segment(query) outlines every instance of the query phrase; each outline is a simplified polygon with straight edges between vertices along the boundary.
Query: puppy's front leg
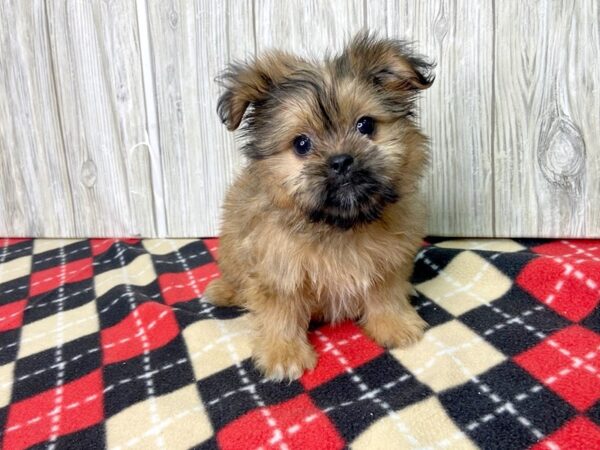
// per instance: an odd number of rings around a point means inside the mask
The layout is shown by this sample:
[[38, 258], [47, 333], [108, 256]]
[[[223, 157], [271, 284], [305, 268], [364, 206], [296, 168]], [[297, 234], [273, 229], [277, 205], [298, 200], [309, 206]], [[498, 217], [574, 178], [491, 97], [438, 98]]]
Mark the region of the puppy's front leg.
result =
[[317, 357], [307, 338], [307, 332], [310, 319], [310, 312], [306, 304], [300, 297], [284, 297], [262, 287], [254, 286], [246, 294], [248, 301], [247, 306], [253, 317], [253, 322], [256, 328], [254, 338], [253, 357], [257, 366], [267, 378], [280, 381], [297, 379], [307, 370], [313, 369], [316, 364]]
[[361, 322], [366, 333], [381, 345], [390, 348], [408, 346], [418, 341], [423, 336], [423, 331], [427, 324], [417, 313], [409, 302], [410, 284], [403, 276], [393, 276], [379, 286], [373, 289], [371, 294], [365, 301]]

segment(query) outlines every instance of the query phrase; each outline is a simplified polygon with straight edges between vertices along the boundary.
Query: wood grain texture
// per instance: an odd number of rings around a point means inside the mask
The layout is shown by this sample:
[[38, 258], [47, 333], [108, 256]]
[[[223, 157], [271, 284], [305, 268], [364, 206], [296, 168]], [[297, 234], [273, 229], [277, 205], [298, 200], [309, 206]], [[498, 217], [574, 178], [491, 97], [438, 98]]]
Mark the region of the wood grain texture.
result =
[[372, 7], [368, 16], [369, 28], [385, 30], [388, 36], [415, 41], [416, 50], [437, 62], [436, 80], [431, 88], [425, 91], [419, 104], [421, 125], [431, 139], [431, 166], [423, 185], [430, 213], [429, 234], [464, 236], [493, 236], [492, 137], [492, 83], [493, 55], [490, 50], [493, 45], [493, 17], [492, 4], [488, 2], [478, 3], [476, 8], [467, 0], [403, 2], [380, 0], [378, 4], [369, 3]]
[[597, 1], [558, 2], [548, 1], [523, 2], [496, 2], [495, 27], [496, 31], [495, 52], [495, 137], [496, 235], [501, 236], [532, 236], [545, 237], [568, 236], [600, 236], [600, 83], [600, 8]]
[[277, 48], [297, 53], [304, 56], [322, 57], [325, 53], [339, 51], [352, 36], [366, 25], [364, 14], [365, 3], [361, 0], [331, 0], [327, 1], [311, 0], [288, 0], [284, 1], [274, 0], [256, 0], [255, 22], [257, 51], [263, 51], [270, 48]]
[[23, 236], [71, 236], [74, 232], [74, 208], [54, 86], [53, 70], [48, 41], [47, 17], [43, 2], [12, 2], [2, 1], [0, 5], [0, 235]]
[[135, 6], [134, 0], [119, 2], [47, 2], [49, 37], [66, 156], [75, 211], [74, 236], [111, 236], [136, 235], [153, 236], [155, 231], [154, 214], [148, 151], [142, 143], [146, 141], [146, 124]]
[[216, 113], [216, 104], [220, 91], [214, 79], [230, 60], [251, 55], [255, 50], [253, 30], [253, 6], [251, 0], [235, 1], [220, 1], [203, 0], [195, 2], [181, 1], [149, 2], [150, 35], [154, 52], [153, 63], [155, 78], [165, 194], [165, 200], [168, 234], [172, 236], [215, 236], [219, 230], [220, 208], [226, 188], [232, 180], [235, 169], [242, 162], [233, 138], [220, 122]]
[[432, 140], [432, 165], [423, 185], [430, 210], [430, 234], [462, 236], [600, 237], [600, 4], [595, 0], [560, 2], [551, 0], [478, 2], [463, 0], [307, 0], [139, 0], [72, 2], [61, 0], [49, 2], [0, 0], [0, 235], [62, 237], [128, 235], [187, 237], [218, 234], [221, 202], [234, 173], [243, 163], [236, 140], [220, 123], [215, 110], [220, 91], [213, 79], [229, 62], [275, 47], [319, 58], [327, 51], [336, 52], [358, 30], [367, 28], [387, 36], [415, 40], [417, 50], [437, 61], [437, 80], [419, 102], [420, 122]]

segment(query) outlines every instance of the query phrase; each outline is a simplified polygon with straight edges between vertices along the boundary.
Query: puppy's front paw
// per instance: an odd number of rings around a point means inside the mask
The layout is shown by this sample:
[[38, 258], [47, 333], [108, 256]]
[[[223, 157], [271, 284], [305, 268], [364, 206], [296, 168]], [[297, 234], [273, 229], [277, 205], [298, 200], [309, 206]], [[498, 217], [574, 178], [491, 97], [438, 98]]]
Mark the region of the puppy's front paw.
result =
[[365, 332], [379, 344], [387, 348], [406, 347], [418, 342], [423, 336], [427, 323], [420, 318], [415, 312], [406, 318], [400, 314], [394, 315], [383, 315], [370, 318], [363, 326]]
[[267, 343], [261, 343], [256, 346], [253, 356], [257, 367], [262, 371], [266, 378], [276, 381], [290, 380], [294, 380], [298, 378], [303, 374], [305, 370], [311, 370], [315, 367], [317, 360], [316, 352], [308, 342], [290, 342], [274, 341], [272, 340]]
[[234, 302], [235, 292], [231, 285], [222, 279], [215, 279], [208, 284], [203, 296], [204, 300], [209, 302], [216, 306], [233, 306]]

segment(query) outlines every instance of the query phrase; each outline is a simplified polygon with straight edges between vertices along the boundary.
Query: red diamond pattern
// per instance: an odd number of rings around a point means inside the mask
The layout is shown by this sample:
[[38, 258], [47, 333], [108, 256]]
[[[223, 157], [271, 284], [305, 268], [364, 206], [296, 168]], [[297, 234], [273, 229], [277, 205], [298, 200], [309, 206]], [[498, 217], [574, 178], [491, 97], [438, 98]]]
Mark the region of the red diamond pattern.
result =
[[[264, 379], [252, 363], [248, 320], [242, 308], [220, 308], [199, 299], [209, 281], [218, 276], [218, 239], [174, 241], [177, 252], [152, 254], [138, 239], [86, 239], [58, 243], [37, 243], [29, 239], [0, 239], [0, 366], [0, 448], [110, 448], [159, 447], [296, 449], [301, 448], [393, 448], [393, 435], [399, 433], [416, 447], [457, 447], [456, 435], [480, 449], [511, 444], [514, 448], [600, 448], [600, 304], [600, 241], [565, 240], [561, 241], [518, 240], [520, 250], [513, 254], [481, 248], [478, 275], [493, 266], [506, 274], [515, 274], [514, 285], [503, 297], [462, 314], [452, 314], [433, 298], [419, 292], [413, 299], [419, 313], [431, 326], [422, 343], [405, 353], [424, 358], [414, 366], [375, 344], [354, 321], [310, 330], [309, 338], [320, 357], [316, 369], [287, 384]], [[452, 277], [443, 269], [466, 250], [441, 244], [434, 236], [415, 260], [415, 281]], [[479, 340], [503, 357], [450, 389], [432, 390], [429, 377], [448, 379], [447, 354], [471, 376], [476, 372], [470, 359], [483, 360], [490, 354], [470, 351]], [[424, 411], [425, 405], [434, 405], [440, 417], [437, 442], [430, 442], [431, 427], [410, 411]], [[435, 334], [452, 321], [472, 330], [471, 337], [452, 345], [452, 332]], [[96, 278], [109, 272], [118, 288], [98, 295]], [[468, 296], [474, 279], [452, 283]], [[150, 272], [157, 277], [135, 276]]]
[[25, 448], [47, 439], [54, 434], [58, 437], [91, 426], [103, 420], [103, 387], [101, 370], [96, 370], [72, 382], [45, 392], [12, 405], [4, 432], [2, 448], [14, 450]]
[[167, 273], [160, 275], [158, 279], [165, 302], [170, 305], [180, 302], [185, 302], [198, 297], [203, 293], [205, 288], [211, 280], [219, 276], [219, 272], [215, 263], [209, 263], [188, 271], [173, 273]]
[[142, 354], [145, 348], [149, 351], [163, 346], [177, 336], [179, 328], [172, 310], [161, 305], [150, 303], [146, 303], [139, 306], [120, 322], [113, 326], [102, 330], [101, 337], [104, 363], [109, 364], [128, 359]]
[[260, 408], [250, 412], [229, 424], [218, 433], [217, 438], [220, 447], [224, 450], [243, 450], [251, 448], [287, 448], [291, 450], [317, 449], [332, 450], [344, 448], [344, 442], [327, 416], [314, 405], [307, 394], [302, 394], [290, 400], [268, 408]]
[[548, 450], [552, 449], [575, 450], [587, 450], [600, 448], [600, 428], [588, 419], [581, 417], [577, 417], [568, 423], [562, 428], [532, 448], [532, 450]]
[[318, 363], [313, 371], [305, 373], [301, 379], [302, 383], [307, 389], [311, 389], [328, 381], [350, 368], [355, 368], [375, 358], [383, 353], [383, 349], [365, 335], [357, 325], [348, 321], [336, 326], [328, 325], [321, 328], [317, 332], [309, 334], [309, 340], [318, 353]]
[[[582, 260], [581, 253], [569, 256], [542, 257], [535, 259], [528, 264], [517, 278], [517, 283], [536, 298], [543, 303], [571, 321], [578, 321], [586, 317], [598, 304], [600, 300], [600, 257], [596, 260], [590, 258]], [[570, 249], [573, 254], [573, 249], [562, 244], [551, 244], [536, 248], [546, 253], [563, 253]]]
[[516, 357], [515, 361], [548, 387], [581, 411], [585, 410], [595, 403], [600, 397], [600, 336], [593, 332], [580, 326], [574, 325], [558, 332], [547, 338], [539, 344]]

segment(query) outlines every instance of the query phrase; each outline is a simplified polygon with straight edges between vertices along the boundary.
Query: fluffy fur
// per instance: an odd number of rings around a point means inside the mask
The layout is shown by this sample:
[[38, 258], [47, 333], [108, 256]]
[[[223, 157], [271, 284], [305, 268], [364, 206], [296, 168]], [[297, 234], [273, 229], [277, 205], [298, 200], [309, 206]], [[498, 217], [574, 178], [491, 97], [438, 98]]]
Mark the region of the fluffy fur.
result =
[[[409, 304], [410, 280], [414, 256], [424, 235], [424, 208], [418, 196], [417, 185], [427, 161], [427, 140], [413, 120], [415, 94], [432, 84], [431, 65], [415, 55], [402, 41], [379, 39], [364, 33], [354, 38], [340, 55], [316, 63], [283, 52], [268, 53], [251, 62], [229, 66], [220, 79], [225, 90], [218, 104], [218, 114], [231, 131], [241, 126], [246, 142], [242, 149], [249, 162], [229, 189], [224, 205], [219, 262], [222, 277], [209, 285], [205, 296], [216, 305], [238, 305], [249, 309], [255, 328], [253, 358], [265, 375], [274, 379], [294, 379], [316, 364], [316, 354], [306, 338], [310, 319], [335, 322], [350, 318], [358, 320], [368, 335], [386, 347], [404, 346], [419, 340], [426, 325]], [[349, 172], [342, 176], [331, 173], [331, 156], [344, 153], [355, 158]], [[299, 134], [311, 138], [312, 152], [298, 157], [292, 144]], [[357, 132], [356, 121], [366, 116], [374, 118], [375, 132], [368, 136]]]

